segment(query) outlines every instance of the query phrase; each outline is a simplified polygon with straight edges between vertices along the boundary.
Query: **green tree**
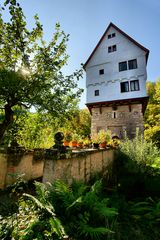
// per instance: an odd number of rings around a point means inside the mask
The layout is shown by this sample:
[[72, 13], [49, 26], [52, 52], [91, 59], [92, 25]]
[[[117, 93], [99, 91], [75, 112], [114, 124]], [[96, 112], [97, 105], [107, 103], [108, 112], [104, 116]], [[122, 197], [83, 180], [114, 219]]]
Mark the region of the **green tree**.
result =
[[91, 131], [91, 116], [88, 109], [86, 107], [85, 109], [81, 109], [79, 112], [79, 119], [78, 130], [80, 135], [85, 136], [86, 136], [90, 135]]
[[18, 117], [17, 118], [15, 122], [18, 126], [18, 130], [16, 133], [16, 139], [19, 145], [29, 149], [38, 148], [48, 148], [53, 146], [54, 142], [54, 133], [57, 131], [58, 127], [58, 123], [57, 119], [55, 120], [48, 114], [41, 114], [37, 112], [35, 113], [30, 113], [26, 112], [26, 113], [22, 115], [22, 114]]
[[[31, 113], [18, 107], [14, 108], [15, 117], [14, 118], [14, 122], [11, 128], [5, 133], [3, 142], [4, 146], [10, 146], [10, 144], [17, 144], [24, 147], [29, 149], [38, 148], [51, 148], [54, 144], [54, 136], [57, 131], [61, 131], [65, 134], [66, 132], [75, 133], [82, 137], [87, 137], [90, 133], [90, 128], [91, 118], [89, 113], [87, 109], [78, 109], [76, 106], [73, 111], [68, 111], [67, 115], [56, 118], [53, 118], [52, 115], [45, 113], [33, 112]], [[0, 112], [0, 121], [2, 122], [4, 118], [4, 114]]]
[[[14, 121], [14, 107], [17, 106], [29, 108], [33, 106], [40, 111], [51, 113], [55, 118], [66, 113], [75, 106], [82, 90], [77, 87], [77, 82], [82, 74], [82, 70], [76, 71], [72, 75], [64, 76], [62, 73], [63, 66], [66, 65], [68, 58], [66, 52], [68, 37], [60, 28], [60, 24], [56, 23], [55, 31], [50, 42], [46, 43], [44, 40], [43, 26], [41, 24], [37, 15], [34, 16], [35, 20], [35, 27], [31, 30], [27, 30], [27, 23], [22, 9], [16, 0], [6, 0], [3, 7], [1, 5], [0, 14], [0, 95], [0, 106], [4, 113], [4, 118], [0, 125], [0, 140], [2, 140], [5, 132]], [[10, 19], [7, 23], [3, 19], [3, 11], [9, 11]]]
[[150, 98], [149, 101], [146, 111], [145, 116], [145, 137], [147, 140], [151, 140], [154, 142], [160, 147], [160, 79], [158, 79], [155, 83], [151, 82], [148, 82], [147, 85], [147, 90]]
[[86, 137], [86, 136], [90, 135], [91, 131], [91, 117], [89, 112], [88, 109], [79, 109], [77, 108], [73, 110], [75, 111], [70, 111], [69, 116], [69, 122], [68, 119], [64, 121], [64, 124], [62, 128], [62, 131], [68, 130], [72, 132], [76, 132], [78, 135]]

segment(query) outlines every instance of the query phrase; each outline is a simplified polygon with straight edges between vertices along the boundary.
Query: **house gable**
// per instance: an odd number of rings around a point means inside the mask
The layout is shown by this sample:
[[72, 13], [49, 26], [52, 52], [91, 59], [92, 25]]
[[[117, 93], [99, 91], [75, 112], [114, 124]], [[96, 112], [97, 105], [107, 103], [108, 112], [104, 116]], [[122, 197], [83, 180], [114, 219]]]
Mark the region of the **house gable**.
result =
[[[144, 47], [128, 35], [120, 29], [115, 25], [112, 23], [111, 22], [104, 33], [96, 46], [93, 51], [84, 65], [84, 69], [86, 69], [88, 65], [91, 61], [93, 57], [97, 58], [97, 51], [98, 49], [102, 49], [106, 51], [103, 52], [105, 53], [101, 53], [102, 58], [104, 56], [102, 55], [105, 54], [107, 50], [107, 46], [112, 44], [112, 42], [116, 42], [114, 40], [116, 39], [117, 35], [121, 38], [119, 39], [124, 39], [129, 42], [127, 43], [131, 45], [137, 47], [143, 51], [146, 58], [146, 63], [147, 63], [149, 52], [149, 50], [148, 49]], [[116, 35], [115, 37], [108, 39], [108, 35], [112, 34], [115, 33]], [[122, 45], [123, 47], [123, 44]]]

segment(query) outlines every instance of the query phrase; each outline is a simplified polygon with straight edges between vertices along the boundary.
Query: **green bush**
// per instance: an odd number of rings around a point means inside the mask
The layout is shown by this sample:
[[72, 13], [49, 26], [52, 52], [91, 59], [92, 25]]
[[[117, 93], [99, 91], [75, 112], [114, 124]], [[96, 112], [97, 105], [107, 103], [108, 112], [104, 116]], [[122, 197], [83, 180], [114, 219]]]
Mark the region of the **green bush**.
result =
[[138, 135], [138, 132], [133, 140], [129, 140], [127, 137], [124, 142], [121, 142], [120, 147], [120, 152], [126, 156], [126, 158], [130, 159], [135, 163], [139, 164], [140, 165], [150, 165], [154, 163], [157, 157], [158, 158], [160, 155], [160, 151], [152, 142], [148, 142], [144, 139], [142, 135]]
[[19, 207], [17, 212], [8, 217], [1, 218], [0, 223], [0, 238], [5, 240], [10, 239], [20, 240], [37, 239], [53, 239], [57, 240], [71, 237], [76, 240], [81, 239], [93, 240], [108, 238], [114, 234], [114, 229], [116, 225], [117, 213], [118, 215], [116, 208], [109, 206], [109, 199], [103, 196], [101, 180], [95, 182], [92, 186], [88, 186], [83, 183], [74, 181], [72, 185], [68, 185], [61, 181], [55, 181], [54, 184], [47, 187], [43, 184], [37, 182], [35, 185], [36, 187], [36, 197], [26, 194], [20, 200], [18, 204]]
[[117, 178], [118, 186], [119, 190], [123, 191], [128, 197], [139, 196], [150, 196], [149, 194], [153, 195], [158, 196], [160, 195], [159, 191], [160, 185], [160, 162], [159, 158], [160, 154], [160, 150], [151, 142], [147, 142], [143, 137], [137, 134], [136, 138], [132, 140], [126, 138], [124, 142], [121, 143], [118, 155], [117, 162]]
[[63, 227], [58, 219], [55, 215], [53, 207], [51, 205], [47, 204], [46, 200], [42, 202], [41, 202], [36, 198], [30, 195], [24, 195], [31, 200], [27, 200], [23, 198], [19, 199], [18, 206], [19, 206], [18, 211], [10, 216], [6, 217], [0, 218], [0, 239], [7, 240], [13, 239], [16, 240], [25, 240], [36, 239], [41, 240], [45, 239], [48, 240], [53, 239], [58, 240], [62, 239], [66, 236]]
[[117, 213], [116, 209], [108, 205], [109, 199], [103, 196], [102, 189], [102, 184], [100, 180], [95, 182], [92, 186], [87, 186], [83, 183], [75, 181], [69, 186], [61, 181], [57, 181], [50, 187], [49, 192], [49, 197], [51, 202], [55, 207], [57, 216], [59, 216], [61, 220], [68, 235], [73, 237], [75, 239], [86, 239], [90, 240], [95, 239], [105, 239], [103, 238], [114, 234], [114, 228], [116, 223]]
[[118, 216], [117, 223], [115, 231], [114, 240], [136, 240], [159, 240], [160, 238], [159, 223], [160, 225], [160, 199], [145, 198], [133, 199], [131, 201], [127, 201], [125, 195], [116, 194], [116, 196], [112, 195], [110, 201], [112, 201], [113, 206], [115, 206], [118, 210], [119, 215]]
[[18, 200], [18, 210], [7, 217], [0, 217], [0, 239], [5, 240], [29, 240], [33, 239], [38, 240], [52, 240], [50, 239], [58, 240], [62, 239], [75, 240], [98, 240], [102, 239], [113, 240], [128, 240], [132, 239], [141, 240], [159, 240], [160, 238], [159, 226], [160, 222], [160, 198], [140, 198], [127, 200], [127, 195], [121, 194], [117, 191], [107, 192], [101, 180], [97, 180], [91, 185], [76, 181], [69, 185], [61, 181], [56, 181], [48, 186], [37, 182], [35, 185], [36, 189], [36, 196], [25, 194]]

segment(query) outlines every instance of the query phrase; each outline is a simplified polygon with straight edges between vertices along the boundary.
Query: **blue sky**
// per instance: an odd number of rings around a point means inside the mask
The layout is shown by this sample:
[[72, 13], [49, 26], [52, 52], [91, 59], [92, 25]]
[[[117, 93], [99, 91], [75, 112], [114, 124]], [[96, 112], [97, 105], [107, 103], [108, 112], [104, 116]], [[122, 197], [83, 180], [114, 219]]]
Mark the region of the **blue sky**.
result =
[[[76, 69], [80, 68], [80, 64], [85, 62], [89, 56], [110, 22], [112, 22], [129, 35], [141, 44], [150, 50], [149, 60], [147, 68], [148, 72], [148, 80], [155, 81], [160, 75], [160, 1], [158, 0], [102, 0], [19, 0], [19, 1], [23, 8], [25, 14], [27, 18], [28, 26], [32, 27], [34, 24], [33, 16], [37, 13], [39, 16], [40, 20], [44, 27], [45, 37], [48, 41], [54, 30], [55, 23], [60, 22], [62, 30], [71, 35], [68, 44], [68, 54], [71, 56], [67, 67], [65, 70], [66, 74], [70, 73]], [[81, 98], [80, 107], [83, 108], [85, 103], [85, 91]], [[84, 77], [80, 81], [80, 87], [85, 88], [85, 72]]]

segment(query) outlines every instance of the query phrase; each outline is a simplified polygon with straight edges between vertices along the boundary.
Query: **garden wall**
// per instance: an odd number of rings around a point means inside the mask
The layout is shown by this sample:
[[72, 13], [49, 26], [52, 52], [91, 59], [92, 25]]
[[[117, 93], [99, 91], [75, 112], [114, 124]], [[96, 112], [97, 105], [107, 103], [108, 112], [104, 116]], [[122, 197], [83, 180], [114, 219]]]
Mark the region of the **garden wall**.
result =
[[10, 153], [0, 152], [0, 189], [4, 189], [5, 187], [14, 183], [20, 174], [24, 174], [23, 178], [26, 180], [36, 179], [40, 177], [42, 177], [43, 173], [44, 159], [44, 155], [41, 151], [35, 152], [37, 151], [27, 152], [23, 152], [19, 151], [21, 152], [12, 152]]
[[52, 182], [57, 179], [60, 179], [68, 182], [71, 183], [73, 179], [88, 181], [92, 175], [93, 175], [98, 172], [103, 172], [107, 178], [112, 178], [113, 172], [114, 155], [114, 151], [112, 150], [86, 150], [82, 151], [74, 151], [69, 158], [59, 159], [53, 160], [51, 157], [45, 160], [43, 177], [43, 181], [44, 183], [48, 182]]
[[23, 177], [24, 180], [29, 180], [36, 179], [42, 177], [44, 183], [48, 182], [52, 182], [56, 179], [60, 179], [65, 180], [70, 183], [74, 179], [88, 181], [93, 174], [98, 172], [102, 172], [106, 175], [108, 179], [112, 178], [113, 173], [114, 151], [112, 150], [95, 150], [91, 149], [89, 150], [83, 150], [79, 151], [75, 150], [68, 154], [64, 155], [65, 157], [59, 159], [59, 156], [57, 156], [57, 151], [51, 151], [49, 157], [45, 154], [43, 150], [32, 151], [28, 152], [0, 152], [0, 189], [3, 189], [9, 185], [13, 184], [17, 179], [20, 174], [24, 174]]

